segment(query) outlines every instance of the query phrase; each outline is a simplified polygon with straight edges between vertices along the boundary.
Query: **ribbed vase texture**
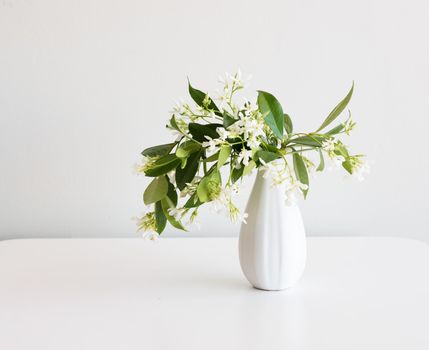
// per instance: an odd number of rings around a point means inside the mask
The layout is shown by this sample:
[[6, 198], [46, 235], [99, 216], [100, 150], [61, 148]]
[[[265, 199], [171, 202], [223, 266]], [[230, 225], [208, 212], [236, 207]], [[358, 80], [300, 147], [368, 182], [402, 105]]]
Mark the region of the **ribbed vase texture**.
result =
[[239, 240], [239, 255], [242, 271], [250, 283], [256, 288], [266, 290], [281, 290], [293, 286], [300, 278], [305, 268], [306, 256], [306, 242], [305, 231], [299, 207], [295, 204], [289, 206], [285, 204], [285, 188], [279, 187], [272, 187], [270, 181], [263, 178], [263, 172], [259, 170], [246, 209], [248, 215], [247, 224], [242, 223]]

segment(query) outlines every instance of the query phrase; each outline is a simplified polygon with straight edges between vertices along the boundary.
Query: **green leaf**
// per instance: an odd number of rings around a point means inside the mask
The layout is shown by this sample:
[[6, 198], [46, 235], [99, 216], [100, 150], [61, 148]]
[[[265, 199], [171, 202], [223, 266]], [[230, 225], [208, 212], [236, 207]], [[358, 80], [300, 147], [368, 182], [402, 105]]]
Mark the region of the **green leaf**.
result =
[[219, 154], [221, 152], [218, 152], [214, 154], [209, 157], [202, 160], [202, 162], [206, 163], [211, 162], [218, 160]]
[[313, 135], [311, 136], [305, 136], [299, 137], [292, 139], [289, 140], [288, 144], [295, 144], [307, 146], [317, 147], [321, 147], [323, 142], [325, 141], [326, 137]]
[[353, 166], [351, 162], [348, 159], [342, 162], [343, 169], [344, 168], [349, 174], [353, 174]]
[[160, 200], [166, 196], [168, 191], [168, 182], [164, 176], [161, 176], [156, 178], [149, 184], [144, 193], [144, 203], [147, 205], [154, 203]]
[[[187, 163], [188, 159], [189, 158], [180, 158], [181, 162], [180, 169], [184, 169]], [[179, 169], [178, 167], [177, 169]]]
[[335, 135], [343, 131], [345, 125], [342, 123], [332, 129], [325, 133], [327, 135]]
[[268, 151], [274, 153], [278, 153], [279, 149], [276, 146], [264, 143], [261, 143], [260, 146], [263, 150]]
[[155, 217], [157, 229], [156, 230], [157, 233], [160, 234], [163, 232], [166, 226], [167, 219], [163, 212], [162, 207], [161, 201], [159, 201], [155, 203]]
[[262, 159], [265, 163], [268, 163], [272, 161], [281, 157], [279, 154], [273, 152], [260, 150], [256, 152], [256, 156], [258, 159]]
[[[293, 153], [293, 162], [295, 173], [297, 178], [302, 184], [309, 185], [309, 179], [307, 169], [304, 161], [301, 155], [297, 153]], [[308, 189], [302, 191], [304, 195], [304, 198], [306, 198], [308, 191]]]
[[317, 132], [323, 129], [334, 121], [341, 113], [344, 110], [348, 104], [352, 96], [354, 87], [354, 82], [350, 90], [344, 99], [333, 109], [325, 120], [322, 124], [316, 131]]
[[266, 124], [270, 127], [276, 137], [283, 140], [284, 119], [284, 115], [282, 107], [276, 98], [271, 94], [267, 92], [262, 91], [258, 91], [258, 104], [260, 112], [265, 115], [265, 120]]
[[161, 202], [163, 212], [166, 218], [171, 225], [176, 228], [179, 229], [186, 231], [186, 230], [181, 223], [168, 213], [168, 209], [170, 208], [174, 208], [175, 207], [171, 201], [167, 196], [166, 198], [162, 199]]
[[217, 127], [222, 127], [222, 125], [220, 124], [207, 124], [189, 123], [188, 128], [189, 126], [189, 131], [195, 140], [199, 142], [203, 142], [207, 141], [206, 135], [213, 139], [219, 138], [219, 134], [216, 132]]
[[189, 156], [191, 154], [201, 149], [201, 145], [193, 141], [187, 141], [183, 143], [182, 143], [178, 149], [176, 151], [176, 156], [180, 158], [185, 158]]
[[238, 169], [234, 167], [231, 172], [231, 179], [232, 183], [234, 183], [238, 181], [243, 175], [244, 169], [244, 167], [241, 167]]
[[168, 144], [164, 144], [148, 148], [140, 153], [144, 156], [152, 157], [157, 156], [163, 156], [169, 153], [173, 149], [176, 144], [177, 143], [170, 143]]
[[170, 120], [170, 126], [174, 129], [181, 132], [181, 130], [178, 126], [177, 122], [175, 118], [175, 115], [173, 115]]
[[342, 142], [338, 142], [335, 144], [335, 148], [334, 152], [335, 154], [343, 156], [344, 158], [348, 158], [349, 157], [349, 153], [347, 149], [344, 144], [340, 143]]
[[195, 176], [198, 171], [199, 163], [200, 158], [202, 154], [202, 151], [191, 154], [188, 159], [187, 157], [187, 162], [186, 166], [182, 169], [183, 168], [177, 168], [175, 174], [176, 184], [179, 189], [182, 190], [185, 188], [186, 184], [192, 182]]
[[289, 134], [293, 132], [293, 124], [291, 119], [289, 115], [288, 114], [284, 114], [284, 126], [287, 133]]
[[178, 196], [174, 185], [168, 181], [168, 192], [166, 197], [168, 198], [169, 202], [173, 203], [172, 204], [172, 206], [176, 207], [178, 202]]
[[231, 146], [228, 144], [226, 144], [221, 146], [218, 159], [217, 167], [218, 171], [226, 162], [229, 158], [231, 151]]
[[223, 125], [226, 129], [227, 128], [232, 125], [239, 120], [237, 119], [236, 119], [230, 114], [226, 111], [224, 111], [223, 116]]
[[192, 208], [200, 206], [202, 203], [199, 199], [197, 195], [197, 193], [195, 193], [191, 195], [191, 196], [186, 203], [185, 202], [184, 208]]
[[174, 154], [169, 154], [160, 158], [155, 162], [151, 168], [146, 170], [145, 173], [146, 176], [154, 177], [158, 176], [163, 175], [176, 168], [181, 162], [181, 160]]
[[318, 152], [319, 150], [320, 161], [319, 165], [316, 170], [317, 171], [323, 171], [325, 166], [323, 154], [321, 150], [319, 148]]
[[256, 165], [255, 161], [251, 160], [250, 160], [248, 164], [244, 167], [243, 173], [243, 177], [246, 176], [252, 172], [252, 171], [256, 166]]
[[[190, 82], [188, 78], [188, 87], [189, 93], [191, 97], [195, 102], [195, 103], [201, 107], [204, 107], [203, 102], [205, 98], [206, 94], [200, 90], [196, 89], [192, 87]], [[221, 113], [216, 105], [210, 97], [210, 102], [208, 106], [209, 109], [214, 111], [216, 115], [222, 116], [222, 113]]]
[[197, 195], [199, 200], [204, 203], [204, 202], [208, 202], [212, 200], [213, 198], [213, 190], [218, 188], [220, 185], [221, 181], [221, 177], [219, 172], [217, 171], [213, 171], [213, 172], [203, 178], [200, 182], [197, 188]]

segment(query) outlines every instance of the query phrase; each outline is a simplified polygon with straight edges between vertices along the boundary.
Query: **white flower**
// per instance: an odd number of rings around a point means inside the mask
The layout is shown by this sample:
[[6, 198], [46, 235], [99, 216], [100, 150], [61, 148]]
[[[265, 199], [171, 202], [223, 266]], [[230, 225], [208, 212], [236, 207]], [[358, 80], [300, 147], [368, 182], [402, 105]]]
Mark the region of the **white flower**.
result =
[[250, 117], [244, 117], [243, 120], [244, 135], [245, 139], [249, 138], [249, 134], [255, 137], [262, 136], [264, 135], [264, 129], [263, 131], [264, 126], [263, 122], [260, 120], [255, 119]]
[[181, 140], [184, 136], [182, 133], [175, 129], [173, 129], [169, 128], [171, 133], [174, 138], [174, 141], [177, 142]]
[[141, 217], [136, 219], [137, 221], [138, 230], [142, 230], [146, 232], [156, 232], [157, 228], [156, 220], [155, 216], [155, 212], [152, 211], [145, 214]]
[[216, 130], [220, 137], [219, 138], [224, 141], [230, 136], [230, 132], [226, 130], [226, 129], [222, 127], [218, 127], [217, 129], [216, 127]]
[[231, 137], [237, 137], [242, 134], [244, 130], [242, 125], [241, 125], [240, 121], [238, 121], [228, 127], [229, 135]]
[[154, 241], [158, 240], [159, 238], [159, 234], [157, 232], [149, 231], [145, 231], [147, 232], [143, 232], [142, 237], [147, 240]]
[[368, 163], [364, 160], [363, 159], [359, 159], [359, 162], [354, 166], [353, 171], [353, 176], [359, 181], [363, 181], [365, 177], [363, 176], [366, 174], [370, 173], [370, 167]]
[[223, 212], [228, 216], [231, 221], [235, 222], [239, 221], [246, 222], [247, 213], [241, 213], [240, 209], [233, 204], [233, 197], [239, 193], [239, 188], [237, 184], [236, 184], [222, 188], [220, 193], [211, 203], [211, 208], [214, 212], [218, 213]]
[[275, 187], [285, 183], [286, 181], [290, 179], [291, 175], [289, 169], [284, 162], [280, 160], [274, 161], [267, 163], [262, 160], [260, 160], [263, 165], [259, 168], [264, 172], [263, 178], [271, 180], [271, 186]]
[[201, 177], [197, 176], [195, 176], [191, 182], [192, 183], [186, 183], [186, 187], [181, 191], [180, 196], [183, 197], [184, 197], [188, 195], [190, 196], [196, 192], [198, 185], [201, 179]]
[[251, 149], [255, 149], [258, 148], [261, 142], [256, 137], [252, 135], [252, 136], [247, 139], [247, 144]]
[[286, 186], [285, 197], [286, 195], [285, 204], [289, 206], [297, 202], [297, 194], [301, 194], [302, 192], [303, 191], [308, 190], [308, 186], [295, 179], [292, 179]]
[[240, 168], [241, 166], [241, 161], [245, 166], [248, 165], [249, 161], [250, 160], [252, 155], [252, 151], [247, 149], [243, 148], [239, 154], [236, 160], [236, 169], [237, 167]]
[[341, 167], [341, 166], [343, 162], [344, 161], [342, 157], [338, 156], [335, 156], [335, 155], [331, 157], [330, 158], [335, 166], [337, 167]]
[[169, 113], [172, 114], [182, 114], [182, 109], [183, 111], [182, 105], [185, 103], [182, 101], [174, 101], [174, 105]]
[[171, 184], [175, 184], [175, 170], [173, 170], [171, 171], [166, 174], [169, 179], [169, 180]]
[[201, 226], [200, 227], [200, 223], [197, 219], [198, 215], [198, 208], [196, 208], [192, 213], [189, 218], [189, 220], [186, 224], [186, 226], [194, 226], [199, 230]]
[[333, 151], [334, 153], [336, 142], [338, 142], [334, 139], [328, 139], [322, 143], [322, 148], [327, 152], [331, 154]]
[[238, 221], [243, 222], [241, 223], [247, 224], [247, 220], [246, 220], [248, 217], [248, 213], [243, 213], [238, 216]]
[[133, 168], [134, 168], [134, 172], [138, 174], [142, 174], [147, 170], [151, 168], [155, 162], [159, 157], [156, 157], [142, 156], [140, 164], [135, 164]]
[[182, 208], [169, 208], [168, 211], [169, 215], [174, 217], [177, 220], [181, 219], [181, 218], [186, 211], [186, 209]]
[[235, 75], [231, 75], [231, 80], [236, 83], [236, 84], [241, 85], [242, 83], [241, 79], [242, 73], [240, 68], [238, 68], [237, 73]]
[[345, 133], [348, 135], [350, 135], [351, 132], [354, 128], [356, 124], [350, 117], [345, 124], [344, 129]]
[[220, 144], [223, 142], [221, 139], [212, 139], [211, 137], [207, 136], [204, 137], [209, 141], [207, 141], [203, 142], [202, 145], [203, 147], [207, 148], [207, 149], [209, 153], [213, 153], [217, 152], [218, 149]]

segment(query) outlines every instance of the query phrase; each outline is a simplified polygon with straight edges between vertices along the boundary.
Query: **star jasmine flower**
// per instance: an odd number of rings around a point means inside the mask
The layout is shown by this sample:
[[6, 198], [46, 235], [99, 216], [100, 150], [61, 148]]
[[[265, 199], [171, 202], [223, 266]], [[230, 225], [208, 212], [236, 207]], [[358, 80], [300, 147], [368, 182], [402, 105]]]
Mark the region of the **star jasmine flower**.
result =
[[302, 194], [302, 191], [304, 191], [308, 189], [307, 185], [302, 183], [296, 179], [292, 179], [286, 186], [285, 197], [286, 195], [285, 204], [289, 206], [297, 202], [297, 194]]
[[252, 155], [252, 151], [247, 149], [243, 148], [239, 154], [236, 160], [237, 164], [240, 164], [241, 162], [245, 165], [248, 165], [249, 161], [250, 160]]
[[230, 132], [224, 128], [223, 127], [219, 127], [217, 128], [216, 129], [216, 130], [220, 137], [219, 138], [224, 141], [229, 137], [230, 137]]
[[159, 239], [159, 234], [157, 232], [151, 231], [146, 231], [148, 232], [143, 232], [142, 237], [146, 240], [155, 241]]
[[348, 135], [350, 135], [352, 130], [353, 130], [356, 124], [351, 118], [349, 118], [346, 123], [344, 129], [345, 133]]
[[343, 158], [334, 154], [331, 158], [330, 156], [330, 158], [332, 162], [337, 168], [341, 167], [342, 164], [344, 160]]
[[229, 137], [237, 137], [243, 133], [243, 128], [240, 121], [237, 122], [231, 125], [227, 128], [229, 132]]
[[209, 153], [213, 153], [217, 152], [218, 149], [220, 144], [224, 141], [220, 139], [213, 139], [209, 136], [205, 136], [205, 137], [208, 141], [203, 142], [202, 145], [203, 147], [207, 148], [207, 149]]
[[261, 142], [258, 140], [256, 136], [253, 135], [246, 140], [247, 144], [251, 149], [255, 149], [258, 148]]
[[248, 216], [248, 214], [246, 213], [241, 213], [239, 209], [231, 202], [228, 204], [229, 217], [232, 222], [240, 222], [247, 223], [246, 219]]
[[171, 184], [175, 184], [175, 170], [173, 170], [171, 171], [166, 174]]
[[260, 168], [264, 173], [263, 178], [271, 180], [271, 187], [275, 187], [283, 184], [290, 179], [291, 176], [288, 168], [285, 163], [280, 160], [267, 163], [262, 160], [259, 161], [264, 165]]
[[181, 219], [181, 218], [184, 214], [186, 211], [186, 209], [182, 208], [169, 208], [168, 211], [169, 215], [174, 217], [177, 220]]
[[361, 157], [355, 157], [355, 161], [353, 165], [353, 171], [352, 175], [359, 181], [363, 181], [366, 177], [363, 175], [370, 173], [370, 167], [368, 163]]
[[334, 139], [327, 139], [326, 141], [322, 142], [322, 149], [329, 153], [330, 154], [335, 151], [336, 140]]
[[138, 174], [144, 174], [144, 172], [152, 167], [157, 159], [159, 159], [159, 157], [155, 157], [143, 156], [142, 155], [141, 162], [142, 163], [134, 165], [134, 171]]
[[205, 108], [208, 109], [211, 103], [211, 100], [208, 94], [206, 94], [202, 103]]
[[155, 232], [157, 228], [155, 216], [155, 212], [148, 212], [140, 218], [137, 219], [137, 222], [138, 230], [149, 231]]
[[199, 183], [201, 179], [201, 177], [197, 176], [195, 176], [191, 183], [186, 183], [186, 187], [181, 191], [180, 196], [183, 197], [189, 195], [189, 196], [195, 193], [197, 189]]

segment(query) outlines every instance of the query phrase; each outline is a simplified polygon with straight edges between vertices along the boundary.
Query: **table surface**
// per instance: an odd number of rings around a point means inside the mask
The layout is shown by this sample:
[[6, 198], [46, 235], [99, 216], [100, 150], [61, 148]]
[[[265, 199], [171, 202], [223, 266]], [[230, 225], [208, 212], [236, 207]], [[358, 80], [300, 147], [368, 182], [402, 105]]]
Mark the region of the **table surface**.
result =
[[303, 279], [296, 287], [280, 292], [269, 292], [253, 289], [244, 278], [239, 267], [236, 238], [187, 238], [183, 239], [162, 239], [155, 243], [138, 239], [49, 239], [0, 241], [0, 349], [63, 349], [149, 349], [223, 349], [330, 349], [429, 349], [429, 245], [417, 241], [393, 238], [308, 238], [308, 263]]

